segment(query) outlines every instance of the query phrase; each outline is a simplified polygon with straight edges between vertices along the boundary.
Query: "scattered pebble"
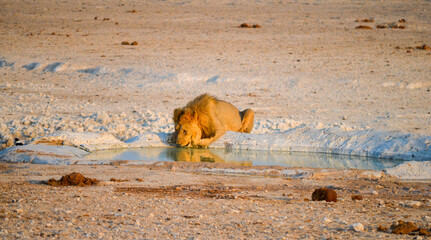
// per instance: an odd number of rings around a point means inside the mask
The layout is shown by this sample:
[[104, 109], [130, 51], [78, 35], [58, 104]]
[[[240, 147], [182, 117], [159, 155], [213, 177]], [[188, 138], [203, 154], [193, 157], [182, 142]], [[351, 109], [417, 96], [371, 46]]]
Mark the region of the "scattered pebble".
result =
[[377, 228], [377, 231], [384, 232], [388, 231], [388, 228], [384, 226], [379, 225]]
[[429, 231], [425, 228], [419, 228], [419, 235], [426, 236], [427, 236], [431, 235]]
[[402, 25], [398, 23], [393, 22], [395, 23], [385, 23], [376, 25], [376, 28], [381, 29], [387, 28], [398, 29], [404, 29], [407, 27], [404, 25]]
[[352, 200], [363, 200], [363, 199], [362, 195], [352, 195], [351, 199], [352, 197]]
[[357, 232], [361, 232], [364, 231], [364, 226], [360, 223], [355, 223], [352, 225], [352, 229]]
[[413, 231], [419, 230], [419, 229], [414, 223], [410, 222], [405, 222], [401, 220], [399, 220], [398, 223], [393, 224], [391, 228], [392, 228], [392, 233], [397, 234], [408, 234]]
[[23, 209], [19, 208], [21, 209], [16, 209], [16, 211], [15, 209], [16, 213], [21, 214], [19, 213], [23, 213]]
[[337, 195], [335, 191], [331, 189], [325, 188], [319, 188], [321, 189], [316, 189], [312, 194], [312, 200], [315, 201], [320, 201], [324, 200], [327, 202], [337, 202]]
[[112, 177], [111, 179], [110, 177], [110, 181], [113, 182], [127, 182], [130, 180], [124, 179], [117, 179]]
[[372, 190], [371, 193], [373, 195], [378, 195], [379, 194], [376, 190]]
[[361, 26], [358, 26], [354, 29], [360, 29], [371, 30], [372, 28], [372, 27], [364, 25], [359, 25]]
[[359, 19], [354, 21], [357, 22], [364, 22], [369, 23], [369, 22], [373, 23], [374, 21], [374, 19], [372, 18], [367, 19], [369, 18], [365, 19]]
[[407, 201], [409, 202], [405, 202], [403, 205], [407, 207], [416, 208], [421, 206], [421, 202], [419, 201]]
[[431, 50], [431, 49], [428, 45], [424, 44], [425, 45], [417, 46], [416, 49], [423, 50]]
[[120, 44], [123, 45], [134, 45], [132, 46], [138, 45], [138, 42], [136, 41], [131, 42], [131, 43], [127, 41], [124, 41]]
[[238, 27], [243, 28], [261, 28], [261, 26], [257, 24], [251, 25], [250, 25], [246, 23], [243, 23]]

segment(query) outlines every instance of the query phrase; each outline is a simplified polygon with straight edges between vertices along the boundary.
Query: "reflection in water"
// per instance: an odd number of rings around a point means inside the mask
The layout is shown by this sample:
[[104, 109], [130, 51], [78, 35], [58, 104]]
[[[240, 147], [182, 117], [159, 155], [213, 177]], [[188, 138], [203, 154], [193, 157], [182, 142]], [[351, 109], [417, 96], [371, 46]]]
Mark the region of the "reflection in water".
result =
[[222, 152], [220, 151], [216, 151], [213, 149], [208, 149], [186, 148], [171, 148], [170, 151], [167, 151], [167, 156], [171, 159], [175, 161], [201, 162], [211, 162], [224, 163], [226, 162], [238, 164], [246, 166], [251, 166], [253, 165], [252, 161], [235, 159], [236, 160], [226, 160], [218, 155], [216, 152]]
[[353, 168], [360, 169], [368, 169], [379, 170], [395, 166], [403, 162], [397, 160], [370, 158], [345, 155], [314, 153], [289, 152], [275, 151], [261, 151], [239, 150], [213, 149], [179, 148], [139, 148], [135, 149], [107, 150], [94, 152], [86, 156], [86, 159], [97, 160], [118, 160], [141, 161], [178, 161], [201, 162], [216, 162], [221, 163], [226, 162], [249, 166], [254, 165], [277, 165], [289, 167], [305, 167], [326, 168], [349, 169]]

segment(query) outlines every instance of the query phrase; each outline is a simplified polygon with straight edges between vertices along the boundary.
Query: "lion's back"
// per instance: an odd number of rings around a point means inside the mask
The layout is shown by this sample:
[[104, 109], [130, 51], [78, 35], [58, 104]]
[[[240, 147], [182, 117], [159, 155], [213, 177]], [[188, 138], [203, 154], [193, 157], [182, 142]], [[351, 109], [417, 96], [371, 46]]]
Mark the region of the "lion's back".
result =
[[214, 124], [214, 119], [216, 111], [216, 105], [219, 101], [218, 99], [208, 94], [202, 94], [193, 100], [188, 103], [186, 107], [191, 109], [197, 113], [199, 121], [199, 126], [202, 131], [202, 138], [210, 137], [214, 135], [216, 131], [216, 127]]

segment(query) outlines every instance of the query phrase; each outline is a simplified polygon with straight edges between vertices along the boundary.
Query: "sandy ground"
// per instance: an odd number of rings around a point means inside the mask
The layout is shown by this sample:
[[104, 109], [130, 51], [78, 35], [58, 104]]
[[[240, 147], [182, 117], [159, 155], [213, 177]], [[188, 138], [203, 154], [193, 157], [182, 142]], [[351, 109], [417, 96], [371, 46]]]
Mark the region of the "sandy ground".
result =
[[[397, 220], [409, 221], [422, 228], [429, 229], [431, 209], [430, 184], [401, 182], [377, 172], [353, 170], [288, 169], [294, 171], [312, 170], [310, 175], [284, 176], [276, 173], [282, 167], [244, 167], [222, 164], [171, 162], [134, 166], [121, 164], [88, 166], [76, 165], [62, 166], [27, 164], [0, 164], [0, 182], [1, 194], [0, 225], [0, 237], [4, 239], [42, 239], [47, 238], [72, 239], [268, 239], [412, 239], [413, 236], [392, 234], [390, 228], [387, 232], [376, 231], [379, 226], [388, 228]], [[87, 177], [96, 178], [101, 181], [98, 185], [85, 187], [52, 187], [42, 183], [51, 178], [57, 178], [76, 171]], [[333, 188], [337, 193], [339, 202], [311, 201], [313, 190], [321, 187]], [[241, 170], [256, 170], [255, 174], [228, 174], [216, 169]], [[351, 226], [360, 222], [365, 228], [356, 232]], [[361, 195], [363, 200], [351, 200], [352, 195]], [[257, 174], [262, 168], [267, 170]]]
[[[169, 118], [175, 107], [183, 106], [194, 97], [204, 92], [209, 92], [242, 108], [254, 108], [257, 119], [288, 119], [298, 123], [319, 124], [349, 129], [373, 129], [431, 135], [431, 50], [418, 50], [416, 46], [431, 45], [431, 2], [427, 1], [269, 1], [92, 1], [88, 2], [62, 1], [14, 1], [0, 0], [0, 132], [3, 142], [9, 137], [30, 138], [65, 129], [52, 121], [69, 121], [64, 128], [83, 132], [85, 126], [75, 126], [74, 122], [85, 121], [79, 117], [101, 112], [118, 115], [119, 120], [150, 111]], [[205, 171], [218, 165], [192, 163], [171, 163], [151, 166], [58, 166], [23, 164], [0, 164], [0, 237], [6, 239], [82, 238], [205, 239], [236, 238], [375, 239], [379, 238], [410, 239], [414, 237], [375, 231], [379, 225], [387, 227], [397, 220], [410, 221], [421, 227], [430, 228], [430, 183], [409, 183], [386, 177], [376, 179], [360, 171], [334, 171], [314, 170], [316, 174], [295, 178], [246, 174], [238, 175]], [[53, 177], [57, 178], [74, 170], [102, 181], [97, 187], [50, 187], [40, 183]], [[332, 187], [344, 201], [333, 203], [306, 201], [317, 187]], [[26, 117], [31, 117], [39, 125], [26, 132]], [[376, 25], [394, 23], [406, 28], [377, 29]], [[250, 24], [259, 24], [261, 28], [237, 28], [243, 22]], [[365, 230], [357, 232], [351, 229], [353, 223], [362, 223]], [[352, 194], [363, 194], [363, 201], [351, 201]], [[111, 177], [130, 180], [126, 182], [110, 182]], [[122, 45], [123, 41], [137, 41], [138, 45]], [[374, 23], [354, 22], [373, 17]], [[361, 24], [373, 29], [356, 29]], [[404, 18], [407, 23], [397, 23]]]
[[[373, 1], [365, 2], [343, 1], [296, 1], [292, 2], [244, 1], [145, 1], [96, 1], [76, 3], [60, 1], [19, 2], [1, 0], [0, 49], [6, 63], [14, 63], [14, 70], [4, 66], [0, 71], [2, 122], [16, 120], [23, 116], [70, 116], [90, 114], [100, 111], [131, 114], [135, 111], [153, 110], [170, 116], [175, 107], [183, 106], [194, 97], [204, 92], [209, 92], [242, 108], [254, 108], [257, 119], [286, 118], [305, 123], [319, 123], [359, 129], [367, 128], [418, 133], [431, 135], [431, 84], [430, 75], [431, 51], [417, 50], [416, 46], [431, 45], [431, 3], [427, 1]], [[401, 19], [406, 19], [405, 29], [377, 29], [375, 25], [397, 23]], [[53, 72], [44, 72], [45, 66], [59, 62], [64, 64]], [[106, 74], [76, 72], [101, 67]], [[39, 63], [39, 68], [29, 71], [21, 67], [34, 62]], [[251, 24], [259, 24], [261, 28], [237, 28], [243, 22]], [[354, 21], [373, 17], [375, 23], [359, 23]], [[120, 45], [124, 41], [137, 41], [139, 45]], [[373, 30], [355, 29], [360, 25], [369, 25]]]

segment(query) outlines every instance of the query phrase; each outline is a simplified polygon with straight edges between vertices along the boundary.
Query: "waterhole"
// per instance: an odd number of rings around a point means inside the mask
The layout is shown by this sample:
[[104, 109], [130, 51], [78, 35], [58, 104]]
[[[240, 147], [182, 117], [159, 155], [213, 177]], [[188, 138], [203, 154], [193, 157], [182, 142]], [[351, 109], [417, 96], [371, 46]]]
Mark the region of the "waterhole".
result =
[[221, 149], [173, 148], [138, 148], [134, 149], [107, 150], [92, 152], [85, 157], [90, 160], [109, 160], [116, 161], [123, 160], [136, 162], [145, 161], [151, 162], [162, 161], [177, 161], [229, 163], [248, 166], [265, 165], [277, 165], [287, 167], [302, 167], [325, 168], [348, 169], [359, 169], [380, 170], [396, 166], [402, 162], [401, 160], [383, 159], [346, 155], [319, 153], [288, 152], [274, 151], [231, 150]]

